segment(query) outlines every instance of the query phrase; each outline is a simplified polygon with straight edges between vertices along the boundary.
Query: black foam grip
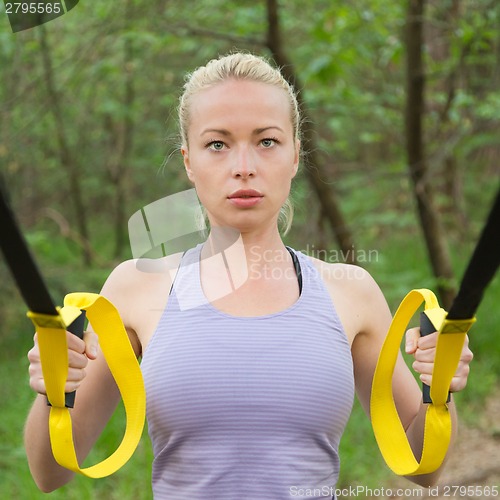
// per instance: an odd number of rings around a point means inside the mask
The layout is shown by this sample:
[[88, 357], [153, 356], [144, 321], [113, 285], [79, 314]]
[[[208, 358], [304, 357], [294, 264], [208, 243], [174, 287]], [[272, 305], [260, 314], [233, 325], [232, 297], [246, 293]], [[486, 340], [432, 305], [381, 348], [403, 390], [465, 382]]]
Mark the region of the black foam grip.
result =
[[[73, 321], [67, 328], [67, 330], [83, 340], [84, 326], [85, 328], [86, 311], [82, 310], [80, 316]], [[76, 391], [65, 394], [65, 406], [68, 408], [73, 408], [74, 406]], [[48, 402], [49, 406], [51, 404]]]
[[[420, 332], [421, 336], [425, 336], [433, 333], [437, 330], [430, 319], [425, 313], [425, 311], [420, 313]], [[422, 383], [423, 402], [427, 404], [432, 403], [432, 400], [430, 394], [430, 387], [426, 384]], [[450, 400], [450, 396], [448, 393], [448, 401]]]

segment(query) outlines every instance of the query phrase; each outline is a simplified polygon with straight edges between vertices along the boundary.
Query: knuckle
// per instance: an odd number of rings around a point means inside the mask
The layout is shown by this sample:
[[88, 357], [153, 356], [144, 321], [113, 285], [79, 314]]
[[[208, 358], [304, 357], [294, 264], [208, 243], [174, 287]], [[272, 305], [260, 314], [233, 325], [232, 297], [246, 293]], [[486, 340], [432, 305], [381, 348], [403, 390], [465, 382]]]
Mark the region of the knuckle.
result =
[[65, 393], [69, 393], [73, 392], [78, 388], [78, 384], [74, 382], [71, 382], [67, 381], [65, 385]]
[[86, 356], [84, 354], [73, 351], [69, 351], [68, 358], [69, 367], [79, 369], [84, 368], [87, 366], [88, 360]]
[[46, 393], [44, 381], [36, 378], [30, 378], [30, 386], [32, 390], [40, 394], [45, 395]]
[[30, 363], [37, 362], [39, 359], [39, 352], [37, 348], [34, 347], [28, 351], [27, 356], [27, 357], [30, 362]]
[[474, 356], [473, 352], [469, 349], [468, 348], [464, 354], [463, 359], [463, 360], [467, 362], [471, 362], [473, 360]]
[[84, 379], [86, 375], [86, 371], [83, 369], [70, 369], [70, 371], [68, 375], [68, 379], [72, 382], [80, 382]]
[[412, 338], [421, 336], [420, 335], [420, 328], [418, 327], [414, 327], [409, 329], [406, 331], [406, 336]]
[[465, 378], [454, 378], [451, 385], [450, 386], [450, 391], [453, 392], [458, 392], [462, 390], [466, 387], [467, 383], [467, 379]]
[[424, 362], [432, 362], [434, 358], [433, 355], [433, 351], [431, 350], [426, 350], [418, 349], [415, 353], [415, 358], [417, 361]]

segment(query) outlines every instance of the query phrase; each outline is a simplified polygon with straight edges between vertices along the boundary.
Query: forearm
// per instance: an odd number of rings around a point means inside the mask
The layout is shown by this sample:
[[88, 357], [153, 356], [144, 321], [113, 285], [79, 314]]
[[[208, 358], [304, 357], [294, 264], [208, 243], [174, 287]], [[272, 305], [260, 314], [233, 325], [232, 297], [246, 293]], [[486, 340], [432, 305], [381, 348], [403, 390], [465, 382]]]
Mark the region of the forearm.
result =
[[39, 394], [33, 405], [26, 421], [24, 438], [29, 467], [33, 478], [39, 489], [45, 492], [50, 492], [62, 486], [70, 481], [73, 477], [74, 473], [60, 466], [54, 459], [50, 443], [48, 421], [50, 408], [47, 404], [45, 396]]
[[[420, 460], [423, 447], [425, 416], [428, 405], [422, 403], [416, 416], [408, 428], [406, 432], [409, 442], [416, 459]], [[439, 469], [430, 474], [427, 474], [415, 476], [406, 476], [411, 481], [425, 487], [436, 484], [443, 469], [446, 458], [445, 460]], [[455, 405], [452, 398], [448, 406], [452, 423], [452, 432], [450, 444], [450, 450], [457, 432], [457, 418]]]

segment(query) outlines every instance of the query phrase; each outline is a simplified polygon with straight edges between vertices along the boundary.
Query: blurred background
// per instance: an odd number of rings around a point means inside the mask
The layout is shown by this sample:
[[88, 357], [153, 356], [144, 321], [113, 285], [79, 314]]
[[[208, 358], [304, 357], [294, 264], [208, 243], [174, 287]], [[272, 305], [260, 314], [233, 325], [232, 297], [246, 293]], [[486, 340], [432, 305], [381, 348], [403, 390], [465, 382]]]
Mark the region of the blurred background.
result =
[[[288, 245], [329, 261], [356, 263], [368, 269], [381, 286], [393, 311], [409, 289], [427, 287], [437, 291], [444, 306], [449, 306], [497, 190], [500, 177], [500, 4], [495, 0], [337, 0], [240, 0], [158, 1], [135, 0], [83, 0], [67, 14], [44, 25], [13, 34], [4, 9], [0, 4], [0, 165], [16, 215], [58, 304], [68, 291], [98, 291], [114, 265], [131, 257], [127, 231], [127, 219], [142, 206], [189, 187], [179, 152], [176, 107], [186, 73], [214, 57], [235, 50], [251, 51], [274, 60], [298, 91], [304, 116], [302, 166], [293, 186], [294, 224], [285, 240]], [[26, 308], [2, 259], [0, 271], [0, 492], [1, 498], [42, 498], [29, 475], [22, 442], [23, 422], [34, 397], [29, 387], [26, 354], [32, 343], [33, 328], [25, 316]], [[500, 373], [500, 280], [498, 275], [488, 290], [470, 337], [475, 359], [468, 389], [457, 397], [464, 429], [487, 442], [464, 471], [451, 467], [445, 479], [454, 484], [499, 484], [499, 425], [489, 412], [498, 411], [498, 377]], [[396, 483], [378, 453], [368, 420], [356, 404], [341, 447], [342, 469], [339, 485], [389, 486]], [[111, 478], [96, 481], [80, 478], [50, 497], [56, 499], [116, 498], [150, 499], [151, 448], [146, 434], [131, 462]], [[123, 410], [119, 409], [88, 461], [101, 460], [118, 446], [124, 427]]]

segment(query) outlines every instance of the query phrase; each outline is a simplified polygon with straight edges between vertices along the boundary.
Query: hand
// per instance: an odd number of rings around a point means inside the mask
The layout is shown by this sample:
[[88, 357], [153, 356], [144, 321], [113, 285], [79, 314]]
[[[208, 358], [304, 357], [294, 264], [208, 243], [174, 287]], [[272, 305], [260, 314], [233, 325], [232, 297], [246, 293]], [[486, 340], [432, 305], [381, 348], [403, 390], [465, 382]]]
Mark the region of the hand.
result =
[[[65, 387], [65, 392], [73, 392], [78, 388], [85, 377], [85, 369], [89, 359], [92, 360], [96, 359], [98, 351], [98, 337], [93, 331], [84, 332], [84, 336], [83, 340], [70, 332], [66, 332], [67, 343], [68, 347], [68, 376]], [[40, 354], [37, 335], [35, 332], [34, 339], [34, 347], [29, 351], [27, 356], [30, 363], [29, 370], [31, 388], [39, 394], [46, 394], [45, 382], [43, 376], [40, 358]]]
[[[415, 360], [412, 366], [415, 371], [420, 374], [420, 380], [427, 385], [431, 385], [438, 333], [436, 332], [423, 337], [420, 336], [420, 328], [416, 327], [408, 330], [406, 333], [406, 353], [414, 356]], [[469, 341], [468, 336], [466, 336], [459, 363], [456, 371], [450, 385], [450, 392], [457, 392], [465, 388], [470, 369], [469, 365], [473, 358], [473, 352], [468, 348]]]

